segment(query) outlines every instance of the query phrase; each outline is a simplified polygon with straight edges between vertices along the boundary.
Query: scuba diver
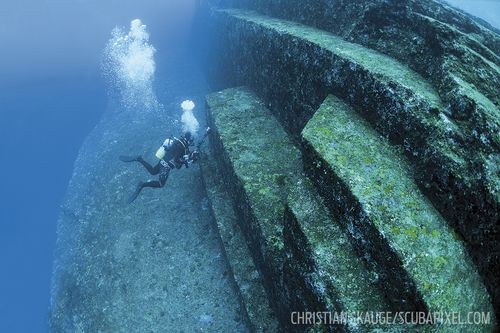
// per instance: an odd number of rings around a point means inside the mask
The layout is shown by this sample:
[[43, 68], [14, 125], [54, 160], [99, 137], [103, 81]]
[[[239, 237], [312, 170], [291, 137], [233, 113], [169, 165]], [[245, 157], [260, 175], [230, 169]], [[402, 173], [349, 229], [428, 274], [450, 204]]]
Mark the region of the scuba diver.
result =
[[143, 165], [148, 172], [152, 175], [159, 175], [159, 180], [150, 180], [146, 182], [139, 182], [134, 193], [128, 198], [128, 203], [132, 203], [138, 196], [143, 188], [147, 187], [156, 188], [162, 188], [165, 184], [172, 169], [180, 169], [184, 165], [187, 169], [190, 164], [197, 161], [200, 157], [199, 148], [208, 134], [209, 128], [207, 130], [204, 136], [198, 144], [195, 150], [190, 151], [190, 147], [194, 145], [194, 140], [191, 133], [189, 131], [184, 133], [180, 138], [177, 138], [172, 136], [164, 141], [163, 145], [156, 151], [156, 156], [160, 161], [154, 166], [151, 165], [142, 158], [142, 156], [120, 156], [119, 159], [124, 162], [138, 162]]

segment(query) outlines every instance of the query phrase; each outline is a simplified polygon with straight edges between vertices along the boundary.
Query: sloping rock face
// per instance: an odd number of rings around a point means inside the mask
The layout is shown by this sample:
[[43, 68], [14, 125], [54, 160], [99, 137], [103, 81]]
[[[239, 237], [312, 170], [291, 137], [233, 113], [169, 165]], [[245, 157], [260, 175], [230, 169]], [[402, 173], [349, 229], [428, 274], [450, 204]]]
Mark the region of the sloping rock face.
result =
[[208, 21], [213, 43], [212, 62], [208, 69], [213, 86], [221, 88], [237, 85], [246, 85], [253, 89], [293, 138], [300, 141], [303, 128], [330, 93], [340, 98], [392, 144], [399, 147], [408, 160], [411, 175], [418, 187], [446, 222], [464, 242], [466, 251], [479, 271], [498, 313], [500, 296], [498, 283], [500, 246], [498, 225], [499, 199], [499, 129], [500, 119], [498, 93], [500, 85], [499, 59], [500, 39], [496, 31], [483, 22], [478, 21], [442, 3], [433, 1], [239, 1], [215, 1], [219, 7], [236, 7], [241, 9], [216, 9], [209, 12]]
[[[389, 311], [392, 307], [386, 299], [387, 291], [382, 288], [377, 288], [379, 279], [376, 273], [368, 269], [351, 244], [347, 232], [341, 228], [339, 221], [330, 216], [324, 202], [308, 180], [300, 177], [288, 190], [288, 196], [284, 219], [283, 233], [285, 241], [286, 260], [283, 268], [285, 280], [293, 287], [289, 288], [291, 300], [292, 309], [307, 309], [311, 311], [334, 311], [348, 313], [358, 311]], [[359, 331], [353, 323], [347, 323], [345, 329], [349, 331]], [[382, 328], [375, 325], [365, 325], [366, 329]], [[315, 300], [311, 306], [311, 299]]]
[[[495, 85], [499, 85], [498, 70], [498, 55], [500, 51], [500, 43], [496, 30], [483, 22], [477, 22], [465, 14], [455, 10], [444, 3], [433, 1], [357, 1], [354, 2], [317, 0], [305, 2], [293, 0], [247, 1], [230, 0], [218, 2], [226, 7], [240, 7], [257, 10], [262, 14], [286, 19], [331, 32], [345, 39], [368, 47], [389, 55], [408, 65], [434, 84], [442, 94], [454, 93], [448, 97], [453, 100], [457, 98], [455, 89], [460, 90], [461, 82], [456, 82], [454, 75], [478, 87], [478, 91], [498, 106], [499, 100]], [[468, 96], [473, 99], [479, 96]], [[464, 111], [455, 110], [458, 114]]]
[[163, 114], [139, 110], [109, 110], [89, 136], [80, 150], [59, 219], [57, 247], [55, 257], [49, 320], [50, 331], [54, 333], [79, 332], [248, 332], [246, 315], [233, 282], [229, 267], [222, 254], [218, 233], [212, 226], [212, 218], [198, 167], [172, 171], [165, 187], [160, 190], [145, 189], [133, 204], [127, 205], [126, 200], [140, 180], [153, 179], [139, 164], [126, 164], [118, 160], [118, 155], [142, 155], [153, 164], [156, 149], [170, 133], [178, 135], [179, 128], [173, 125], [179, 107], [177, 102], [188, 92], [196, 102], [202, 101], [206, 90], [203, 79], [190, 63], [181, 64], [180, 71], [169, 72], [163, 84], [176, 83], [165, 88], [165, 101], [172, 101]]

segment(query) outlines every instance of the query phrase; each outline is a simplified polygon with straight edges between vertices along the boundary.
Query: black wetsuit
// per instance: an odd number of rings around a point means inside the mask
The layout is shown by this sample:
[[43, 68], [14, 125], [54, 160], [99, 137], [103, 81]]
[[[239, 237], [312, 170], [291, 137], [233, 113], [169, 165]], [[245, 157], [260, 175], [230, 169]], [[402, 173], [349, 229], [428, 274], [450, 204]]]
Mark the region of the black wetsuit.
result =
[[174, 137], [164, 142], [168, 142], [168, 144], [163, 146], [165, 150], [165, 156], [154, 166], [151, 165], [142, 158], [142, 156], [131, 157], [127, 156], [120, 156], [120, 159], [125, 162], [132, 162], [136, 161], [142, 164], [148, 171], [152, 175], [159, 175], [159, 180], [152, 180], [145, 182], [140, 182], [137, 186], [135, 192], [130, 197], [128, 201], [130, 203], [134, 201], [144, 187], [159, 188], [163, 187], [165, 185], [171, 170], [175, 168], [179, 169], [183, 166], [188, 167], [189, 163], [194, 162], [196, 152], [191, 153], [189, 149], [191, 142], [189, 138], [184, 136], [179, 139]]
[[193, 137], [189, 131], [185, 132], [184, 135], [179, 138], [172, 137], [166, 140], [163, 145], [165, 153], [162, 159], [154, 166], [153, 166], [148, 163], [140, 156], [126, 156], [122, 155], [118, 158], [124, 162], [138, 162], [142, 164], [151, 175], [159, 175], [159, 179], [145, 182], [139, 182], [134, 193], [129, 198], [128, 202], [131, 203], [136, 199], [144, 187], [159, 188], [163, 187], [165, 185], [171, 170], [175, 168], [179, 169], [184, 165], [187, 169], [190, 164], [199, 160], [200, 156], [199, 149], [207, 137], [210, 132], [210, 128], [207, 128], [205, 134], [198, 143], [195, 150], [191, 152], [189, 147], [194, 145]]
[[180, 169], [183, 165], [188, 166], [188, 161], [184, 157], [190, 155], [189, 146], [189, 142], [183, 138], [178, 139], [173, 137], [173, 144], [169, 147], [165, 147], [165, 155], [154, 167], [148, 163], [141, 157], [137, 159], [148, 171], [152, 175], [159, 175], [159, 180], [153, 180], [142, 183], [141, 188], [145, 187], [160, 188], [164, 186], [168, 178], [170, 171], [174, 168]]

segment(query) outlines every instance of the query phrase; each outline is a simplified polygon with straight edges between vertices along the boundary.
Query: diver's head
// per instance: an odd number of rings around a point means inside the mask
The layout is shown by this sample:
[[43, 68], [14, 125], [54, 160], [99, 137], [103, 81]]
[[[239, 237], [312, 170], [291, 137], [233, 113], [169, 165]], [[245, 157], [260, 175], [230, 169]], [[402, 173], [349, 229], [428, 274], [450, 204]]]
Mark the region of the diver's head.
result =
[[190, 131], [186, 131], [183, 135], [183, 139], [189, 144], [191, 144], [194, 140]]

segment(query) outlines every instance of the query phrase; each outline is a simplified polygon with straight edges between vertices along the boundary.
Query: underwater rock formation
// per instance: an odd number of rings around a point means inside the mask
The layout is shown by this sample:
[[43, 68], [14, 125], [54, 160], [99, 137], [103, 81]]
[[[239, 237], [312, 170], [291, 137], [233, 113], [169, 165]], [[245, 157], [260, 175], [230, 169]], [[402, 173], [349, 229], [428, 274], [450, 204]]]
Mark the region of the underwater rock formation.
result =
[[[348, 229], [355, 243], [368, 258], [368, 265], [378, 273], [378, 278], [390, 300], [400, 309], [406, 306], [401, 301], [418, 302], [423, 299], [425, 308], [432, 312], [443, 311], [450, 308], [464, 313], [472, 311], [492, 312], [488, 295], [460, 239], [419, 190], [411, 176], [411, 171], [403, 157], [382, 138], [351, 109], [337, 98], [329, 96], [303, 130], [304, 146], [304, 163], [334, 215], [339, 217], [343, 226]], [[420, 304], [413, 304], [410, 309], [418, 308]]]
[[[347, 232], [341, 228], [339, 221], [335, 220], [329, 215], [324, 203], [310, 182], [304, 178], [297, 181], [290, 187], [285, 211], [283, 231], [285, 242], [285, 251], [286, 259], [283, 268], [283, 278], [286, 283], [289, 293], [291, 309], [306, 309], [310, 311], [335, 311], [339, 313], [351, 313], [357, 311], [370, 311], [383, 312], [391, 309], [381, 290], [376, 287], [377, 275], [372, 272], [368, 271], [362, 260], [351, 244]], [[356, 330], [355, 325], [347, 323], [349, 330]], [[365, 328], [377, 328], [375, 324]]]
[[[165, 192], [145, 193], [130, 207], [120, 203], [132, 188], [129, 180], [144, 170], [123, 167], [115, 158], [122, 153], [154, 153], [168, 129], [155, 115], [138, 113], [107, 113], [81, 149], [59, 222], [50, 322], [53, 332], [161, 331], [350, 332], [380, 331], [451, 332], [491, 332], [497, 330], [500, 312], [499, 261], [500, 118], [498, 93], [500, 82], [500, 36], [491, 26], [435, 0], [350, 0], [202, 0], [197, 23], [207, 42], [205, 70], [213, 92], [206, 96], [207, 120], [210, 126], [210, 150], [202, 154], [201, 167], [170, 176]], [[294, 325], [291, 315], [294, 311], [459, 312], [479, 311], [490, 315], [489, 324], [460, 326], [435, 323], [417, 326], [361, 325], [351, 321], [341, 325]], [[200, 78], [172, 80], [172, 101], [190, 91], [197, 96], [207, 94], [207, 87], [189, 90]]]
[[[404, 158], [347, 106], [335, 98], [329, 97], [304, 129], [304, 166], [297, 149], [282, 127], [255, 94], [247, 88], [235, 88], [208, 95], [209, 124], [212, 128], [212, 154], [223, 174], [227, 190], [231, 193], [237, 222], [244, 233], [256, 264], [262, 274], [270, 301], [287, 331], [302, 331], [303, 327], [290, 325], [290, 313], [294, 311], [426, 311], [437, 312], [451, 309], [465, 313], [472, 311], [492, 312], [489, 296], [461, 241], [416, 186]], [[316, 184], [324, 202], [302, 171], [304, 167]], [[227, 228], [221, 220], [218, 228]]]
[[[108, 110], [84, 143], [77, 158], [58, 222], [58, 236], [54, 267], [49, 324], [52, 333], [83, 332], [193, 332], [197, 331], [236, 332], [248, 332], [246, 312], [235, 287], [230, 268], [221, 252], [218, 230], [214, 226], [198, 167], [172, 171], [165, 187], [160, 190], [144, 190], [132, 205], [125, 202], [140, 180], [153, 178], [137, 163], [126, 164], [117, 159], [120, 154], [132, 155], [143, 154], [144, 158], [153, 163], [155, 151], [169, 134], [178, 135], [180, 128], [172, 120], [181, 116], [180, 104], [187, 91], [195, 101], [202, 101], [207, 91], [203, 78], [190, 63], [178, 63], [177, 71], [167, 72], [169, 80], [162, 81], [166, 86], [164, 99], [173, 102], [160, 113], [153, 110], [116, 108]], [[197, 115], [202, 116], [203, 103], [200, 104]]]
[[282, 221], [285, 205], [283, 196], [287, 179], [301, 172], [299, 151], [295, 148], [282, 128], [254, 95], [243, 89], [231, 89], [226, 91], [212, 94], [207, 97], [207, 104], [210, 110], [209, 126], [213, 129], [212, 134], [213, 152], [217, 159], [229, 191], [233, 197], [239, 223], [251, 249], [255, 263], [263, 275], [270, 301], [283, 319], [288, 316], [286, 306], [281, 302], [282, 296], [281, 268], [284, 260], [283, 252], [284, 242], [282, 230]]
[[248, 316], [252, 331], [257, 332], [274, 332], [278, 331], [278, 323], [269, 304], [261, 278], [243, 234], [239, 225], [237, 216], [232, 204], [232, 200], [224, 185], [225, 178], [217, 166], [212, 154], [204, 154], [202, 164], [202, 173], [205, 187], [210, 203], [214, 217], [225, 252], [232, 269], [232, 273], [242, 298], [244, 306]]
[[[500, 38], [497, 30], [485, 23], [438, 1], [295, 1], [223, 0], [206, 2], [204, 19], [211, 34], [210, 62], [206, 69], [213, 88], [218, 90], [238, 86], [249, 86], [210, 95], [207, 100], [216, 131], [212, 139], [218, 162], [230, 177], [227, 185], [255, 259], [263, 274], [267, 292], [282, 324], [289, 309], [338, 309], [341, 292], [325, 281], [339, 273], [328, 269], [327, 257], [317, 257], [314, 247], [321, 232], [308, 230], [306, 214], [300, 212], [311, 204], [321, 208], [319, 220], [339, 224], [339, 232], [352, 243], [352, 253], [362, 259], [368, 275], [376, 274], [372, 281], [382, 293], [387, 304], [380, 303], [380, 308], [438, 311], [484, 311], [499, 315], [500, 293], [498, 284], [500, 245], [498, 225], [500, 179], [499, 170], [500, 118], [498, 92], [500, 87]], [[272, 144], [271, 154], [254, 152], [254, 135], [273, 142], [276, 138], [262, 127], [269, 117], [277, 118], [276, 128], [281, 125], [290, 137], [286, 144]], [[303, 208], [290, 201], [296, 194], [288, 182], [309, 183], [308, 178], [316, 186]], [[239, 119], [243, 111], [267, 108], [270, 115], [251, 117]], [[284, 295], [288, 287], [281, 277], [285, 275], [297, 285], [295, 299]], [[265, 214], [275, 213], [272, 217], [263, 214], [258, 201], [267, 196]], [[467, 327], [470, 331], [492, 331], [491, 326]], [[273, 165], [272, 156], [275, 152], [277, 163], [284, 163], [283, 172]], [[336, 136], [335, 126], [347, 126], [346, 133]], [[281, 180], [264, 180], [262, 173], [273, 174]], [[287, 145], [290, 156], [275, 149]], [[226, 121], [239, 123], [228, 125], [217, 117], [227, 117]], [[360, 159], [358, 163], [351, 168], [350, 159]], [[326, 293], [313, 289], [322, 284]], [[322, 276], [322, 282], [315, 283], [315, 277]], [[436, 327], [440, 331], [454, 328]]]

